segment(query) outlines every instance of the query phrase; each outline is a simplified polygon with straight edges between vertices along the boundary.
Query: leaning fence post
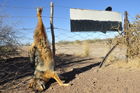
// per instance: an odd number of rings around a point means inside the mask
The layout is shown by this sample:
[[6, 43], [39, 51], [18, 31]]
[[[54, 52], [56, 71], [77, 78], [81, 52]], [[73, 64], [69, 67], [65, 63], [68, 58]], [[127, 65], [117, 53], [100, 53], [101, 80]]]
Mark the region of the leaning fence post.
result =
[[53, 2], [50, 2], [50, 25], [52, 37], [52, 50], [54, 60], [55, 58], [55, 36], [54, 31], [53, 20], [54, 10], [54, 6]]
[[117, 44], [113, 46], [106, 55], [101, 63], [100, 62], [99, 68], [101, 68], [103, 64], [106, 60], [108, 57], [112, 52], [119, 44], [120, 43], [115, 43]]

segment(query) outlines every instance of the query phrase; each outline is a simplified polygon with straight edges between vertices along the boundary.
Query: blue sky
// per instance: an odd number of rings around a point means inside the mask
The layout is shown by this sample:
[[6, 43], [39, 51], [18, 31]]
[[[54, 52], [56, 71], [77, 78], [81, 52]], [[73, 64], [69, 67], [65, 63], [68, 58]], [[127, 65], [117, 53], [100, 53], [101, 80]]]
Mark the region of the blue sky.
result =
[[[44, 10], [43, 11], [43, 20], [46, 27], [47, 28], [51, 25], [49, 25], [50, 7], [50, 2], [52, 1], [54, 4], [54, 26], [60, 29], [55, 29], [56, 39], [56, 41], [64, 40], [62, 41], [69, 40], [77, 40], [88, 39], [107, 38], [113, 37], [118, 34], [116, 33], [106, 33], [106, 34], [98, 32], [85, 32], [80, 33], [74, 32], [75, 33], [70, 32], [70, 18], [69, 9], [72, 8], [92, 9], [97, 10], [103, 10], [108, 6], [112, 6], [114, 11], [120, 12], [123, 16], [124, 11], [128, 10], [130, 20], [133, 20], [135, 15], [140, 13], [140, 9], [139, 5], [140, 1], [138, 0], [0, 0], [0, 4], [1, 4], [6, 7], [2, 7], [0, 10], [1, 14], [0, 12], [0, 15], [14, 16], [9, 18], [5, 18], [5, 23], [9, 24], [15, 27], [17, 32], [20, 33], [20, 40], [22, 40], [25, 42], [23, 43], [32, 42], [33, 38], [33, 32], [37, 23], [36, 14], [36, 7], [43, 7]], [[51, 30], [47, 29], [49, 39], [50, 41], [50, 31]], [[18, 30], [22, 28], [31, 28], [28, 30]]]

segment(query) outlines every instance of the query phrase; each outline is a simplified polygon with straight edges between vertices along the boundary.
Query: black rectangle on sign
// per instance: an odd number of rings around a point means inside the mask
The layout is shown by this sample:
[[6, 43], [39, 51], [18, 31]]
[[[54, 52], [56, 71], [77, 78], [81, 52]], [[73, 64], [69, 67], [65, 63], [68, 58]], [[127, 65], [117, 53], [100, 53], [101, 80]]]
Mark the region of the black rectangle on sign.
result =
[[70, 20], [71, 22], [71, 32], [80, 32], [84, 31], [82, 32], [94, 31], [98, 31], [106, 33], [106, 31], [116, 31], [120, 30], [121, 32], [122, 28], [122, 22], [116, 21], [100, 21], [86, 20]]

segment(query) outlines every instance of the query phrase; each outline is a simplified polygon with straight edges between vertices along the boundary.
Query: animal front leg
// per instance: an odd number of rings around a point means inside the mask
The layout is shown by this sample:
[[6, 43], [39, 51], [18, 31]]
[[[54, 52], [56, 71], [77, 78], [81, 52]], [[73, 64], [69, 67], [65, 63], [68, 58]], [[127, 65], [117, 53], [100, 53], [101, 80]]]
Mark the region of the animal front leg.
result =
[[35, 47], [35, 43], [33, 42], [30, 47], [29, 52], [33, 52]]
[[36, 82], [35, 79], [32, 79], [29, 84], [29, 88], [33, 88], [33, 86], [35, 83]]
[[40, 79], [33, 79], [29, 84], [29, 88], [31, 88], [36, 91], [43, 91], [45, 88], [45, 81], [44, 81]]
[[30, 62], [32, 67], [35, 69], [35, 63], [36, 65], [35, 58], [35, 54], [37, 50], [34, 42], [33, 42], [30, 48], [28, 53], [29, 53]]

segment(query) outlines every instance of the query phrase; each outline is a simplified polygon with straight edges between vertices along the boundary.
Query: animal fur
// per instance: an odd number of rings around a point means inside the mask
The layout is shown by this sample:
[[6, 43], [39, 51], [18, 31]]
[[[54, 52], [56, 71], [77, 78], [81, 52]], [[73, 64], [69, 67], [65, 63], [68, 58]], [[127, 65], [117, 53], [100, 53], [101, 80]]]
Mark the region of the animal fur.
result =
[[[36, 82], [39, 82], [36, 80], [40, 79], [39, 80], [47, 81], [46, 82], [51, 78], [55, 79], [58, 83], [59, 85], [64, 86], [68, 86], [68, 84], [64, 84], [60, 79], [57, 74], [54, 70], [54, 60], [51, 49], [49, 45], [49, 42], [46, 35], [45, 28], [43, 24], [41, 15], [42, 13], [42, 8], [38, 8], [37, 11], [38, 23], [34, 33], [34, 41], [31, 47], [31, 50], [30, 50], [32, 54], [31, 55], [35, 54], [37, 53], [39, 57], [38, 56], [39, 62], [35, 62], [35, 70], [34, 74], [35, 78], [33, 80], [30, 84], [30, 87], [34, 88], [32, 87], [35, 85], [40, 85]], [[43, 87], [41, 87], [37, 90], [43, 90]], [[34, 56], [33, 59], [35, 58]]]

